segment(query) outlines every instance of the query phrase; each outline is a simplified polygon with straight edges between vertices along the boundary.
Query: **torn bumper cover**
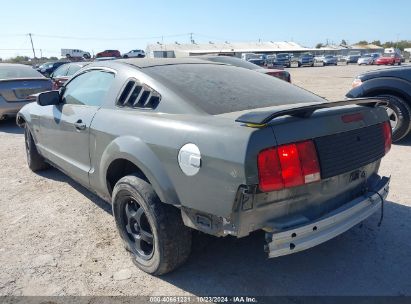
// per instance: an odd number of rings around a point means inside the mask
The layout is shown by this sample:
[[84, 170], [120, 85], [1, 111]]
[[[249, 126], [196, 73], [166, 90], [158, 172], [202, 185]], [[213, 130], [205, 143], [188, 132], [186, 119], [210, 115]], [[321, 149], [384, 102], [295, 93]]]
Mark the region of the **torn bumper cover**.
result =
[[297, 252], [313, 247], [329, 240], [341, 234], [367, 218], [380, 209], [383, 202], [381, 199], [385, 199], [388, 194], [390, 178], [384, 177], [379, 182], [376, 187], [368, 192], [364, 195], [353, 200], [339, 208], [317, 220], [297, 227], [276, 233], [267, 233], [267, 239], [272, 241], [268, 243], [268, 250], [270, 258], [291, 254]]

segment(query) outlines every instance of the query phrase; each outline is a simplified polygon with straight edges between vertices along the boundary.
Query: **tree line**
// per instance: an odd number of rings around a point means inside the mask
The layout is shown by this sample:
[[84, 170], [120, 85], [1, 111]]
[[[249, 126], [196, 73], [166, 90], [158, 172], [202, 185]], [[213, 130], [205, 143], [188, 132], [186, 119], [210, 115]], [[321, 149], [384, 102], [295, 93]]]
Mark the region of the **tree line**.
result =
[[[379, 46], [385, 48], [390, 48], [392, 47], [400, 49], [402, 51], [407, 48], [411, 48], [411, 41], [409, 40], [403, 40], [394, 42], [392, 41], [388, 41], [383, 43], [379, 40], [370, 41], [362, 40], [355, 43], [353, 44], [356, 45], [366, 45], [371, 44]], [[316, 48], [326, 47], [326, 44], [321, 43], [317, 43]], [[343, 39], [340, 44], [342, 46], [348, 46], [347, 42]]]

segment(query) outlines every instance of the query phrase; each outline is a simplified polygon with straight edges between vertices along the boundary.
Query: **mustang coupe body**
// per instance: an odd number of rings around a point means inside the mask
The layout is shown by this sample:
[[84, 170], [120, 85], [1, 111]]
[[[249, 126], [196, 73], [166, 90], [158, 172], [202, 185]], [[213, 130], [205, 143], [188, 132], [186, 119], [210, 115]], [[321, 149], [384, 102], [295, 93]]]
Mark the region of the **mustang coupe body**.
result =
[[198, 59], [133, 59], [92, 63], [79, 71], [60, 90], [38, 94], [36, 103], [25, 106], [17, 117], [18, 125], [25, 128], [28, 165], [33, 171], [45, 169], [50, 163], [112, 204], [117, 229], [136, 265], [148, 273], [159, 275], [175, 269], [187, 259], [191, 246], [191, 230], [195, 229], [216, 236], [244, 237], [257, 230], [265, 230], [269, 256], [274, 257], [301, 251], [335, 237], [379, 210], [388, 191], [389, 179], [378, 175], [380, 160], [390, 149], [391, 132], [386, 112], [374, 98], [332, 103], [279, 79], [244, 68]]

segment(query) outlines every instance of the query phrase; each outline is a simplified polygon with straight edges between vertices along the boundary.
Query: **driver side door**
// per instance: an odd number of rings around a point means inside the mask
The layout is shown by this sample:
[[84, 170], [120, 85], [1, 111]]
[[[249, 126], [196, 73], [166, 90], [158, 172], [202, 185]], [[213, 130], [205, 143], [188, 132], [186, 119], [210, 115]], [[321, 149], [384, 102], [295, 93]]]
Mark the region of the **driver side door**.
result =
[[104, 101], [114, 79], [114, 73], [104, 70], [89, 70], [77, 76], [73, 79], [63, 88], [61, 96], [61, 103], [57, 105], [49, 106], [44, 107], [40, 129], [43, 140], [43, 150], [44, 156], [63, 171], [83, 184], [87, 185], [89, 183], [90, 159], [90, 129], [94, 116]]

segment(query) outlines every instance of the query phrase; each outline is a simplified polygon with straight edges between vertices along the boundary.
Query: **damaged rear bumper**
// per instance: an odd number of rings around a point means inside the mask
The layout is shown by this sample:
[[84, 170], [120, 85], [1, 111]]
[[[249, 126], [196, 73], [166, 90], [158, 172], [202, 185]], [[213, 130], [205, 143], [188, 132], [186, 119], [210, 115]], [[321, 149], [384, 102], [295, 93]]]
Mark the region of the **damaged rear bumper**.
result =
[[385, 199], [388, 194], [390, 178], [383, 177], [374, 188], [364, 195], [353, 200], [339, 208], [317, 220], [300, 226], [276, 233], [267, 233], [266, 238], [270, 241], [267, 246], [268, 252], [270, 258], [291, 254], [297, 252], [313, 247], [329, 240], [341, 234], [367, 218], [380, 209], [382, 202], [381, 198]]

